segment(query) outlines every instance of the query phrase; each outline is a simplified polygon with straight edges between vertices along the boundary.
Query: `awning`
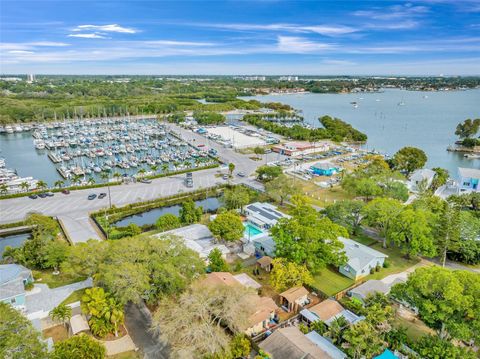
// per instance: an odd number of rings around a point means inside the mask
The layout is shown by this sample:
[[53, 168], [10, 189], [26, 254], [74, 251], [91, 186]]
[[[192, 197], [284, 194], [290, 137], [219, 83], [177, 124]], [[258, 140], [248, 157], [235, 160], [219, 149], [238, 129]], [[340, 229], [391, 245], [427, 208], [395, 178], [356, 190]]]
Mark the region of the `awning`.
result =
[[320, 320], [320, 319], [316, 314], [312, 312], [307, 309], [304, 309], [300, 311], [300, 315], [301, 315], [310, 322], [314, 322]]

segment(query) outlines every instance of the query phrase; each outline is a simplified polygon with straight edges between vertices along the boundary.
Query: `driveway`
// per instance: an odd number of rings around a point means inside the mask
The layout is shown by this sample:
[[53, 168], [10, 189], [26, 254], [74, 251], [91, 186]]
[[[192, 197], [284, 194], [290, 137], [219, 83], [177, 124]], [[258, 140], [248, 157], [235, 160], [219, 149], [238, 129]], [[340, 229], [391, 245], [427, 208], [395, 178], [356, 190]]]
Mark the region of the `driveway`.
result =
[[169, 358], [169, 351], [167, 346], [156, 338], [150, 330], [152, 317], [150, 312], [143, 302], [137, 305], [130, 303], [125, 307], [125, 324], [129, 333], [135, 344], [141, 351], [143, 354], [145, 359], [165, 359]]
[[93, 285], [91, 277], [83, 281], [51, 289], [45, 284], [35, 284], [34, 288], [31, 293], [27, 292], [26, 299], [26, 311], [27, 316], [32, 316], [40, 318], [46, 317], [51, 310], [57, 306], [71, 294], [76, 290], [90, 287]]

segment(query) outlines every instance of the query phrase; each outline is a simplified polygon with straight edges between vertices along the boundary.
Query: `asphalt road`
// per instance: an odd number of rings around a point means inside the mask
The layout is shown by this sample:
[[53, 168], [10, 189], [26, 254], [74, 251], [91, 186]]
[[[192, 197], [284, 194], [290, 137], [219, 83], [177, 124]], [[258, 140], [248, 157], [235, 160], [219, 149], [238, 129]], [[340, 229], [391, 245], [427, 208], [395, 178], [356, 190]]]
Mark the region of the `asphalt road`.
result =
[[143, 303], [136, 305], [137, 304], [128, 303], [125, 309], [125, 324], [130, 335], [134, 343], [141, 351], [145, 359], [165, 359], [169, 358], [169, 354], [168, 347], [157, 339], [154, 334], [150, 329], [152, 318], [151, 314], [147, 307]]

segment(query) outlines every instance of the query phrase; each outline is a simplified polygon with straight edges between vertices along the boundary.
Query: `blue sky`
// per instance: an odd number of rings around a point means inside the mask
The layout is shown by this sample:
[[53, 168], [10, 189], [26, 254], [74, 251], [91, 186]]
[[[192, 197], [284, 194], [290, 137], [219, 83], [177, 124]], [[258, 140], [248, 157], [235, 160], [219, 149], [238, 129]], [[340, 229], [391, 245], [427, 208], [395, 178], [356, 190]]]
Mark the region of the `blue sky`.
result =
[[432, 0], [404, 2], [400, 1], [287, 1], [276, 0], [238, 1], [90, 1], [83, 0], [44, 1], [0, 0], [0, 73], [97, 74], [281, 74], [346, 75], [350, 74], [395, 75], [480, 75], [480, 1], [454, 1]]

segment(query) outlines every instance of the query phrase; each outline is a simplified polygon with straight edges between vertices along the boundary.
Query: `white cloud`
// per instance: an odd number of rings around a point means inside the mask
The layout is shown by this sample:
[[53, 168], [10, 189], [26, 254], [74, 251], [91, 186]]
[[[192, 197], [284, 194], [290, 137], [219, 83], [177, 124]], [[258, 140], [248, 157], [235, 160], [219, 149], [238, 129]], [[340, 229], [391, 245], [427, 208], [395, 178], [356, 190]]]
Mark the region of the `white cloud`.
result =
[[8, 51], [8, 53], [13, 54], [17, 54], [21, 55], [26, 54], [33, 54], [35, 53], [31, 51], [21, 50], [10, 50], [12, 51]]
[[107, 39], [109, 38], [101, 34], [95, 33], [79, 33], [77, 34], [69, 34], [68, 37], [84, 38], [91, 39]]
[[327, 43], [321, 43], [309, 40], [305, 38], [300, 37], [286, 36], [278, 36], [278, 44], [277, 44], [279, 52], [294, 53], [306, 53], [315, 52], [332, 49], [336, 45]]
[[191, 24], [190, 25], [223, 29], [227, 30], [246, 31], [280, 31], [298, 33], [315, 33], [327, 36], [338, 36], [353, 33], [359, 31], [359, 29], [353, 27], [340, 25], [306, 25], [288, 24], [278, 23], [261, 25], [263, 24], [238, 24]]
[[139, 31], [133, 28], [123, 27], [117, 24], [99, 25], [93, 25], [88, 24], [84, 25], [80, 25], [71, 30], [76, 32], [88, 30], [93, 31], [108, 32], [133, 34], [138, 32]]
[[354, 16], [365, 17], [372, 19], [383, 20], [387, 20], [404, 19], [413, 17], [422, 16], [429, 12], [429, 8], [424, 6], [414, 6], [408, 3], [404, 5], [396, 5], [390, 6], [386, 8], [375, 8], [368, 10], [363, 10], [357, 11], [353, 13]]

